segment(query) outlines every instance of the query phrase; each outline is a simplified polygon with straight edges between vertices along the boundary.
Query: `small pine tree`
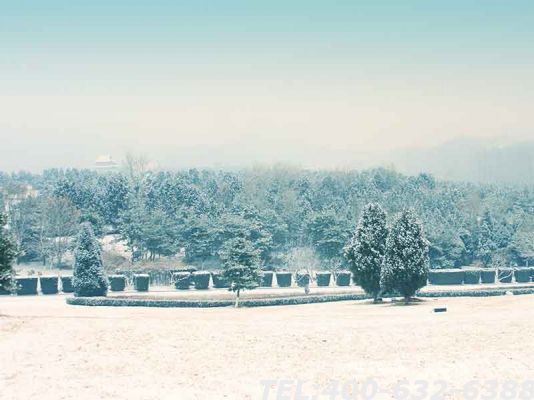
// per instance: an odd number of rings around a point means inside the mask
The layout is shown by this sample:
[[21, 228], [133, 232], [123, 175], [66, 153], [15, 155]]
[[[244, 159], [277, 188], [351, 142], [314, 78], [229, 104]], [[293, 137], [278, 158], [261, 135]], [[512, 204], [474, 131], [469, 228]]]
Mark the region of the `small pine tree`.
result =
[[386, 214], [380, 205], [373, 203], [369, 203], [364, 209], [355, 232], [349, 244], [345, 249], [345, 256], [349, 262], [349, 267], [353, 275], [354, 282], [358, 285], [377, 302], [380, 292], [380, 283], [381, 269], [384, 259], [388, 231], [386, 223]]
[[223, 263], [223, 276], [230, 284], [229, 290], [236, 292], [236, 298], [235, 307], [239, 306], [240, 291], [247, 289], [253, 289], [259, 286], [261, 280], [260, 261], [260, 254], [251, 241], [241, 237], [237, 237], [226, 241], [219, 252], [219, 255]]
[[75, 250], [75, 260], [72, 284], [74, 288], [75, 296], [106, 296], [108, 287], [108, 280], [104, 271], [100, 246], [94, 234], [91, 224], [85, 221], [81, 226]]
[[9, 291], [12, 289], [13, 273], [12, 264], [17, 255], [15, 243], [11, 239], [5, 227], [7, 219], [4, 214], [0, 213], [0, 291]]
[[429, 265], [429, 259], [428, 252], [429, 244], [424, 235], [422, 226], [413, 210], [404, 210], [396, 220], [393, 225], [386, 241], [386, 252], [384, 262], [381, 273], [381, 285], [384, 290], [391, 290], [399, 292], [404, 298], [407, 303], [417, 290], [426, 285]]

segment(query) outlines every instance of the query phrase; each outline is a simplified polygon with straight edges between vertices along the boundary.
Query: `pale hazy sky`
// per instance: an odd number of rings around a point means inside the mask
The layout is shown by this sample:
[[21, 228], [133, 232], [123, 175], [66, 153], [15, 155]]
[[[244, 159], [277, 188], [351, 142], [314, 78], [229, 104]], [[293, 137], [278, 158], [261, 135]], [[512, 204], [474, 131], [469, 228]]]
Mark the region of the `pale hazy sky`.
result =
[[0, 19], [0, 170], [33, 169], [55, 166], [89, 166], [99, 154], [111, 154], [119, 160], [127, 151], [144, 153], [166, 165], [231, 165], [281, 161], [323, 166], [366, 164], [395, 149], [439, 144], [459, 136], [506, 137], [516, 140], [534, 140], [534, 3], [530, 1], [408, 0], [326, 1], [115, 1], [93, 0], [89, 2], [21, 0], [3, 4]]

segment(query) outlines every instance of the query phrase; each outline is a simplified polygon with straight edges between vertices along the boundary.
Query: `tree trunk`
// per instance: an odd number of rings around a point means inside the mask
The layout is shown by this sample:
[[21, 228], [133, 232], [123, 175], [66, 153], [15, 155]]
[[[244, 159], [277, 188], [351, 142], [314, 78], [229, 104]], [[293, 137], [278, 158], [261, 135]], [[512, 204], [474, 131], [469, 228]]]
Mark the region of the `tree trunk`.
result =
[[238, 308], [239, 306], [240, 290], [239, 288], [236, 293], [235, 308]]
[[409, 304], [410, 300], [410, 296], [404, 296], [404, 302], [405, 304]]

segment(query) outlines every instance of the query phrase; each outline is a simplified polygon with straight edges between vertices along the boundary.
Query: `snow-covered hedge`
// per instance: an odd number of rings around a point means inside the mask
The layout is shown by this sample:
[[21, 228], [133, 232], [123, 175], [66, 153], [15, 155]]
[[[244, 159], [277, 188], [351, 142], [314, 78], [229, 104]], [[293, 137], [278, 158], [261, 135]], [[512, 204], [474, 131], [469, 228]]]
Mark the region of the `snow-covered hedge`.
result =
[[290, 272], [285, 272], [279, 271], [281, 272], [276, 272], [276, 278], [278, 287], [291, 287], [292, 283], [292, 273]]
[[465, 284], [478, 284], [480, 283], [481, 271], [480, 269], [466, 269], [468, 270], [464, 270], [464, 277], [463, 279]]
[[430, 284], [435, 285], [459, 285], [463, 284], [464, 278], [464, 270], [458, 269], [444, 269], [442, 270], [432, 270], [428, 272], [428, 279]]
[[498, 273], [498, 278], [499, 282], [504, 283], [510, 283], [512, 282], [513, 270], [512, 268], [499, 268]]
[[[108, 306], [165, 307], [202, 308], [219, 307], [229, 307], [234, 305], [234, 300], [213, 300], [199, 299], [193, 300], [169, 299], [161, 300], [151, 299], [103, 297], [80, 298], [69, 297], [66, 300], [68, 304], [74, 305], [97, 306]], [[246, 307], [293, 305], [303, 304], [366, 299], [367, 295], [349, 293], [351, 294], [313, 295], [273, 298], [251, 299], [241, 299], [240, 305]]]
[[196, 289], [204, 290], [209, 288], [211, 274], [207, 271], [197, 271], [192, 274], [192, 275], [195, 288]]
[[295, 278], [296, 282], [299, 287], [303, 287], [310, 284], [311, 279], [309, 273], [302, 271], [298, 271], [295, 276]]
[[531, 272], [530, 268], [515, 268], [514, 273], [515, 281], [518, 282], [523, 283], [530, 282]]
[[109, 277], [110, 287], [111, 291], [116, 292], [120, 292], [125, 290], [126, 284], [126, 277], [123, 275], [112, 275]]
[[321, 287], [325, 287], [330, 285], [331, 276], [331, 272], [327, 271], [320, 271], [316, 273], [316, 276], [317, 286]]
[[218, 288], [229, 288], [230, 284], [228, 283], [227, 279], [224, 278], [223, 274], [219, 271], [214, 271], [211, 273], [212, 279], [213, 287]]
[[18, 277], [15, 279], [16, 283], [16, 295], [37, 295], [37, 290], [38, 278], [36, 277]]
[[260, 286], [263, 287], [272, 287], [273, 281], [273, 272], [271, 271], [262, 271], [261, 275], [261, 279]]
[[136, 291], [140, 291], [142, 292], [147, 291], [149, 290], [149, 286], [150, 278], [148, 274], [135, 274], [134, 277], [134, 287]]
[[481, 272], [481, 283], [486, 284], [491, 283], [495, 283], [496, 271], [493, 269], [482, 269]]
[[182, 271], [180, 272], [174, 272], [173, 275], [173, 281], [176, 289], [183, 290], [187, 290], [190, 288], [191, 282], [191, 273], [186, 271]]
[[59, 279], [61, 279], [61, 291], [64, 293], [70, 293], [74, 292], [74, 289], [72, 283], [72, 276], [63, 276]]
[[349, 271], [338, 271], [336, 275], [336, 285], [339, 286], [350, 286], [351, 278], [351, 272]]
[[510, 288], [501, 289], [494, 288], [496, 289], [463, 290], [445, 290], [437, 292], [436, 291], [419, 293], [417, 297], [479, 297], [502, 296], [508, 293], [515, 295], [534, 294], [534, 288], [520, 288], [516, 289]]
[[40, 285], [42, 294], [48, 295], [49, 294], [57, 294], [58, 292], [58, 277], [56, 276], [41, 276], [39, 280], [40, 280]]

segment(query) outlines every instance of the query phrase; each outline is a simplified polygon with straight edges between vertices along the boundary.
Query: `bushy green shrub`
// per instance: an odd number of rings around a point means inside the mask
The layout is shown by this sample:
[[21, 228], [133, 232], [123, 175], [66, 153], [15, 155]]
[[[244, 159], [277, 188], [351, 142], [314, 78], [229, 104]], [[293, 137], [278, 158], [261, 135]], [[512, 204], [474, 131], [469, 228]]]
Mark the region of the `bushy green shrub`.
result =
[[476, 284], [480, 283], [481, 271], [480, 269], [467, 269], [465, 270], [464, 271], [464, 275], [463, 279], [465, 284]]
[[512, 268], [499, 268], [498, 273], [498, 278], [499, 282], [504, 283], [510, 283], [512, 282], [513, 270]]
[[481, 282], [484, 284], [488, 284], [495, 283], [496, 271], [493, 269], [485, 269], [481, 270]]
[[432, 270], [428, 272], [428, 277], [430, 284], [437, 285], [461, 285], [464, 280], [464, 270], [458, 269], [445, 269], [441, 270]]
[[296, 274], [295, 278], [296, 282], [299, 287], [305, 287], [305, 286], [310, 284], [311, 279], [309, 273], [306, 271], [298, 271]]
[[74, 292], [74, 289], [72, 283], [72, 276], [61, 276], [61, 291], [64, 293], [70, 293]]
[[210, 272], [206, 271], [197, 271], [192, 274], [192, 276], [193, 280], [195, 289], [202, 290], [208, 289], [209, 287], [210, 279], [211, 275]]
[[317, 286], [322, 287], [326, 287], [330, 285], [331, 276], [331, 272], [325, 271], [321, 271], [316, 273]]
[[276, 278], [278, 287], [291, 287], [292, 283], [292, 274], [291, 272], [283, 271], [279, 271], [281, 272], [276, 272]]
[[514, 268], [514, 273], [515, 281], [521, 283], [530, 282], [530, 278], [531, 272], [529, 268], [516, 268], [515, 270]]
[[220, 271], [213, 271], [211, 274], [213, 285], [213, 287], [218, 288], [228, 288], [231, 286], [230, 285], [228, 281], [223, 275]]
[[40, 280], [40, 285], [42, 294], [46, 295], [51, 294], [57, 294], [58, 292], [58, 277], [56, 276], [52, 276], [44, 277], [46, 276], [41, 276], [39, 280]]
[[260, 286], [263, 287], [272, 287], [273, 279], [273, 272], [271, 271], [262, 271], [261, 274], [261, 279]]
[[190, 288], [191, 282], [191, 272], [183, 271], [179, 272], [174, 272], [173, 275], [173, 281], [175, 285], [175, 288], [181, 290], [187, 290]]
[[126, 284], [126, 277], [123, 275], [111, 275], [109, 278], [111, 291], [116, 292], [120, 292], [125, 290]]
[[16, 285], [16, 295], [37, 295], [37, 291], [38, 277], [18, 277], [15, 279]]
[[139, 291], [144, 292], [149, 290], [149, 286], [150, 278], [148, 274], [134, 274], [134, 287], [136, 291]]
[[350, 286], [351, 278], [351, 272], [349, 271], [338, 271], [336, 275], [336, 285], [339, 286]]

